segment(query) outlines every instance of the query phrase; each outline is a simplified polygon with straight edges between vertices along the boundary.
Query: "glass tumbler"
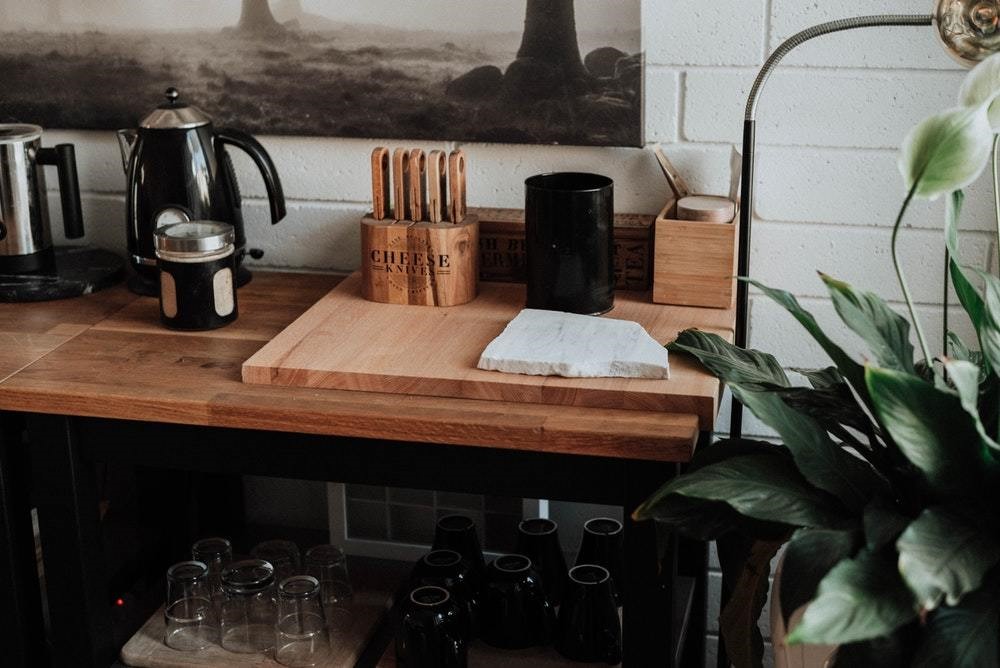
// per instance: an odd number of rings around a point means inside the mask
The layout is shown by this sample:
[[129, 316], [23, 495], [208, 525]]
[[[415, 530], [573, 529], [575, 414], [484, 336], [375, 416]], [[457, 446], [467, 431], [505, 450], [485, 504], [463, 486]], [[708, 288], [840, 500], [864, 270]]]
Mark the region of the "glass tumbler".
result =
[[320, 582], [323, 605], [344, 606], [352, 600], [353, 592], [348, 571], [346, 555], [342, 549], [333, 545], [320, 545], [309, 549], [305, 556], [305, 572]]
[[164, 614], [165, 618], [165, 628], [164, 643], [173, 649], [181, 651], [193, 651], [202, 650], [217, 641], [218, 628], [212, 603], [208, 568], [204, 563], [196, 561], [184, 561], [171, 566], [167, 571], [167, 596]]
[[292, 668], [309, 668], [330, 663], [332, 654], [321, 596], [320, 582], [312, 576], [301, 575], [288, 578], [281, 582], [278, 589], [278, 617], [276, 625], [276, 644], [275, 657], [279, 664]]
[[209, 581], [212, 587], [214, 600], [221, 600], [221, 572], [233, 559], [232, 547], [230, 541], [221, 537], [210, 537], [199, 540], [192, 545], [191, 551], [193, 560], [203, 562], [209, 569]]
[[274, 570], [271, 564], [258, 558], [233, 563], [224, 569], [221, 577], [223, 593], [220, 618], [221, 646], [228, 651], [242, 654], [267, 652], [275, 646], [276, 603], [274, 597]]
[[291, 576], [301, 574], [301, 561], [299, 547], [294, 543], [287, 540], [276, 539], [258, 543], [251, 551], [251, 557], [269, 562], [274, 568], [275, 582], [280, 582]]

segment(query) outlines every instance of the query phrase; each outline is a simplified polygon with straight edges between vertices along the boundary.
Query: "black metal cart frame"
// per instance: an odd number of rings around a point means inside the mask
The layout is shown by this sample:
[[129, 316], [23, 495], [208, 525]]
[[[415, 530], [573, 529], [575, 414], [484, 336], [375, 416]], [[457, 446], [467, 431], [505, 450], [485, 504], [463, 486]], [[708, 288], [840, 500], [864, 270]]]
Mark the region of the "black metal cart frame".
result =
[[[629, 512], [681, 469], [679, 464], [483, 447], [446, 445], [41, 414], [0, 413], [5, 428], [0, 441], [0, 527], [4, 532], [4, 549], [0, 559], [0, 627], [18, 635], [5, 645], [5, 666], [37, 666], [44, 652], [26, 485], [30, 460], [33, 499], [39, 516], [49, 614], [49, 643], [54, 666], [108, 666], [114, 664], [119, 648], [115, 646], [99, 528], [98, 499], [93, 463], [115, 463], [207, 473], [252, 475], [415, 488], [617, 505]], [[707, 546], [661, 535], [654, 522], [635, 523], [626, 517], [625, 540], [627, 567], [623, 629], [626, 667], [699, 666], [704, 664]], [[26, 426], [30, 446], [21, 438], [19, 427]]]

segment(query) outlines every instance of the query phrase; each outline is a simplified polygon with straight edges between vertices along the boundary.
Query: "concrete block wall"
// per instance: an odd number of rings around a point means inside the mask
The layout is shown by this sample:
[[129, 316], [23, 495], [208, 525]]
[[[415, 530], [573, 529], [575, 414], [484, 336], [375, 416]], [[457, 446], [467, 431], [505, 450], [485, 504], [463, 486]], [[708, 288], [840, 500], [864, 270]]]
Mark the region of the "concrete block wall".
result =
[[[889, 256], [890, 227], [905, 192], [895, 166], [897, 149], [908, 130], [925, 115], [953, 106], [963, 73], [938, 47], [930, 28], [892, 28], [842, 33], [806, 45], [790, 56], [768, 85], [759, 108], [758, 195], [752, 259], [754, 277], [793, 291], [824, 325], [836, 326], [836, 316], [814, 271], [818, 269], [886, 296], [902, 310]], [[929, 12], [932, 3], [907, 0], [822, 0], [806, 3], [794, 0], [644, 0], [643, 17], [646, 60], [646, 140], [662, 144], [699, 192], [726, 191], [730, 145], [739, 142], [746, 94], [764, 57], [795, 31], [822, 21], [877, 12]], [[282, 176], [289, 202], [289, 219], [274, 228], [268, 224], [263, 186], [248, 159], [235, 155], [247, 208], [249, 245], [266, 251], [259, 265], [346, 273], [358, 266], [358, 219], [369, 205], [368, 152], [379, 140], [262, 137]], [[539, 172], [566, 169], [601, 171], [615, 179], [618, 210], [655, 213], [665, 198], [666, 187], [648, 149], [463, 144], [470, 161], [469, 201], [472, 205], [521, 207], [523, 178]], [[124, 245], [123, 180], [117, 146], [111, 133], [54, 131], [45, 141], [72, 141], [77, 144], [89, 242], [121, 250]], [[916, 203], [907, 219], [902, 246], [920, 315], [940, 351], [943, 204]], [[787, 315], [768, 302], [754, 296], [751, 314], [752, 346], [776, 353], [788, 366], [820, 366], [827, 361]], [[963, 261], [979, 268], [989, 267], [995, 254], [989, 188], [979, 183], [971, 190], [964, 219]], [[750, 430], [767, 436], [767, 429], [750, 420]], [[968, 331], [955, 309], [951, 322]], [[726, 411], [718, 429], [727, 430]], [[428, 142], [406, 143], [430, 148]]]

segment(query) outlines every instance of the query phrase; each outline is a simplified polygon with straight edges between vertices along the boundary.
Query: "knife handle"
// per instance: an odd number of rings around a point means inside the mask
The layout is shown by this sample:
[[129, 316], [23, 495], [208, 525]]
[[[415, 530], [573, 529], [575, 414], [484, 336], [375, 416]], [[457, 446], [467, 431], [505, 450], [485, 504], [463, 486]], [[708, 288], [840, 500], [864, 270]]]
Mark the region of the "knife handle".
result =
[[467, 209], [466, 190], [466, 159], [463, 151], [459, 149], [451, 152], [449, 159], [449, 181], [451, 205], [451, 222], [455, 224], [463, 222], [466, 216]]
[[396, 221], [404, 221], [409, 220], [411, 209], [409, 199], [409, 187], [410, 173], [409, 152], [402, 148], [396, 148], [393, 154], [392, 169], [394, 204], [393, 214]]
[[389, 174], [390, 166], [390, 158], [388, 149], [384, 147], [376, 147], [372, 153], [371, 160], [372, 189], [373, 197], [373, 217], [377, 220], [384, 220], [388, 215], [390, 196]]
[[429, 153], [427, 166], [428, 200], [428, 214], [430, 223], [440, 223], [448, 220], [447, 194], [448, 184], [447, 178], [448, 168], [448, 156], [444, 151], [434, 150]]
[[415, 222], [423, 221], [427, 213], [427, 165], [425, 153], [420, 149], [412, 149], [409, 154], [410, 169], [409, 197], [411, 212], [411, 220]]

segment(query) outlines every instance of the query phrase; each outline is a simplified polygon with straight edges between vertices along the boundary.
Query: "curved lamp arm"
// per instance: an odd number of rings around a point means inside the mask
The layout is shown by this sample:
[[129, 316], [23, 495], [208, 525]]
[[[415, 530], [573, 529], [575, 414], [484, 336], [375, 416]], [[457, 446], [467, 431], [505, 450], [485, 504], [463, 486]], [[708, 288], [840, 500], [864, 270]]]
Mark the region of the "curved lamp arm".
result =
[[[899, 26], [931, 26], [934, 21], [933, 15], [874, 15], [827, 22], [802, 31], [783, 42], [766, 61], [753, 84], [748, 99], [744, 121], [739, 242], [738, 276], [748, 277], [750, 269], [750, 249], [754, 200], [754, 172], [755, 128], [757, 105], [762, 90], [776, 67], [785, 56], [802, 44], [820, 36], [861, 28]], [[749, 323], [749, 285], [743, 281], [737, 281], [735, 344], [746, 349]], [[738, 440], [742, 434], [743, 405], [733, 397], [730, 436]]]

